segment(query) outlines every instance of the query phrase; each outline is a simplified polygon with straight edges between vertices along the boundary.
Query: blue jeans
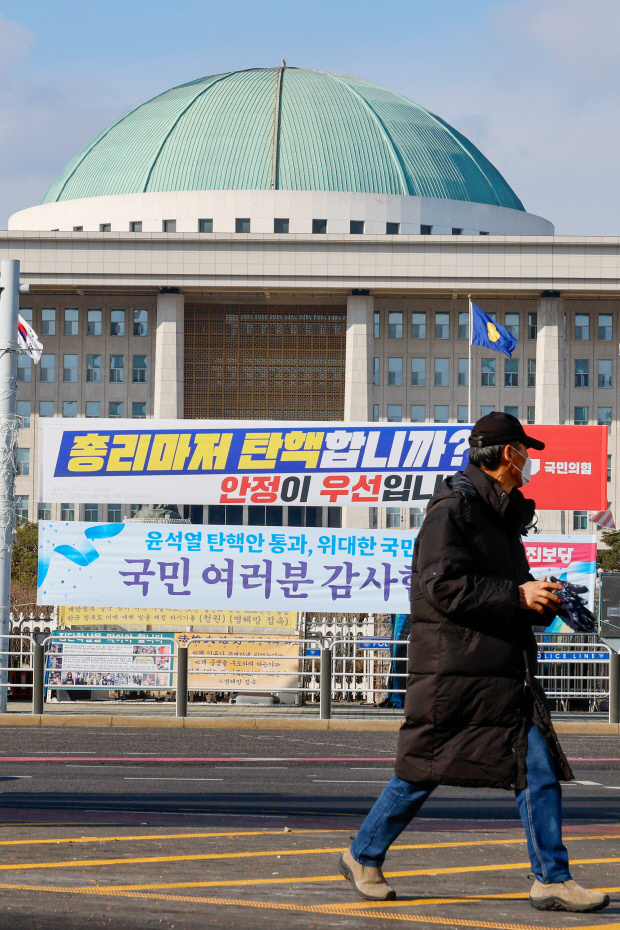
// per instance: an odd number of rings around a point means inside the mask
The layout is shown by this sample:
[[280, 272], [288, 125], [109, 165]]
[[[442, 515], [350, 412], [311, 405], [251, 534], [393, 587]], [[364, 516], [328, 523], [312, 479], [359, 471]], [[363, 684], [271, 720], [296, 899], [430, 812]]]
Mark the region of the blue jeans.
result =
[[[539, 881], [546, 884], [565, 881], [571, 878], [568, 863], [568, 853], [562, 842], [561, 788], [556, 775], [550, 753], [543, 739], [532, 723], [528, 732], [528, 746], [526, 759], [527, 787], [516, 793], [517, 804], [526, 834], [528, 851], [533, 873]], [[363, 865], [382, 866], [389, 847], [412, 820], [436, 786], [427, 784], [411, 784], [394, 775], [367, 816], [351, 846], [351, 855]]]

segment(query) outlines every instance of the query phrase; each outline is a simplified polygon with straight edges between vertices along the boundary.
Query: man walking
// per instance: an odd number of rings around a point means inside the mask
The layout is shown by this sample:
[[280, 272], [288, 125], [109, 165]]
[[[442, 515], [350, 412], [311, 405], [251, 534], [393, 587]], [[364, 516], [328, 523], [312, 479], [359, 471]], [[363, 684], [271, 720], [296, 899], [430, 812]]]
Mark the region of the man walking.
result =
[[368, 900], [392, 900], [396, 895], [381, 872], [386, 852], [438, 785], [513, 789], [526, 834], [528, 851], [535, 880], [528, 900], [539, 910], [594, 911], [608, 906], [609, 896], [584, 889], [571, 879], [567, 851], [562, 842], [560, 779], [574, 778], [553, 729], [544, 693], [535, 676], [537, 649], [531, 625], [551, 620], [560, 584], [532, 580], [521, 539], [534, 515], [535, 503], [525, 499], [518, 489], [530, 480], [528, 448], [543, 449], [545, 444], [526, 435], [518, 418], [496, 411], [478, 420], [471, 433], [468, 467], [445, 481], [429, 505], [414, 551], [411, 596], [411, 627], [404, 725], [400, 730], [395, 773], [368, 815], [351, 846], [340, 859], [340, 868], [358, 895]]

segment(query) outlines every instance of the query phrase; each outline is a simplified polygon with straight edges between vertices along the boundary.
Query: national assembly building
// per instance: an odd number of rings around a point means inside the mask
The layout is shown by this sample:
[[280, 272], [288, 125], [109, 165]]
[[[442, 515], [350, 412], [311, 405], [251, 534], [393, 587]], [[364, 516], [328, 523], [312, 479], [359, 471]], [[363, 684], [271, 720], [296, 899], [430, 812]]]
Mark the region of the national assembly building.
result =
[[[468, 297], [519, 340], [512, 358], [481, 348], [474, 349], [472, 419], [494, 410], [508, 411], [528, 423], [606, 424], [609, 429], [608, 486], [612, 511], [617, 497], [617, 402], [620, 288], [620, 238], [555, 236], [553, 224], [526, 209], [502, 175], [469, 140], [433, 113], [397, 93], [359, 78], [291, 67], [283, 66], [218, 74], [175, 87], [141, 105], [98, 134], [58, 175], [40, 204], [15, 213], [0, 236], [0, 259], [18, 259], [31, 293], [21, 298], [21, 313], [39, 335], [45, 349], [39, 366], [19, 356], [18, 413], [22, 418], [16, 488], [21, 519], [120, 521], [132, 516], [132, 503], [54, 504], [41, 500], [37, 486], [37, 428], [39, 417], [94, 417], [441, 423], [468, 423]], [[210, 504], [185, 506], [184, 516], [196, 523], [302, 526], [418, 527], [423, 517], [423, 501], [414, 506], [359, 508]], [[577, 511], [541, 514], [540, 527], [553, 532], [592, 531], [589, 513]]]

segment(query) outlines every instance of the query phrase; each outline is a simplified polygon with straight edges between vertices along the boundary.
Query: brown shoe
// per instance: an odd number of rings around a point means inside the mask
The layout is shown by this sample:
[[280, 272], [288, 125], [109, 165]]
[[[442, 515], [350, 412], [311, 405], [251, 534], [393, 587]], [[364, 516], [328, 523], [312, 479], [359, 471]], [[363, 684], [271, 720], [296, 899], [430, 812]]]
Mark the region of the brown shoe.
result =
[[340, 871], [352, 885], [355, 892], [361, 897], [367, 900], [374, 901], [394, 900], [397, 896], [394, 890], [387, 882], [380, 867], [363, 865], [356, 861], [348, 849], [340, 858]]
[[535, 879], [529, 898], [531, 906], [540, 910], [564, 910], [578, 912], [588, 912], [603, 909], [609, 905], [610, 899], [608, 895], [599, 892], [587, 890], [572, 880], [556, 883], [544, 884]]

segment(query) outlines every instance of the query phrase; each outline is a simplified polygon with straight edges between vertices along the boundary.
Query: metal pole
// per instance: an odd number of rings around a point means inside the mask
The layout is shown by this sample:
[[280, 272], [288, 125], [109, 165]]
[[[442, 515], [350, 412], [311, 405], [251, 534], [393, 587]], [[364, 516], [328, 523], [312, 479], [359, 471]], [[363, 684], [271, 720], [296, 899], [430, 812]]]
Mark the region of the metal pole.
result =
[[614, 652], [610, 652], [609, 661], [609, 723], [616, 724], [620, 723], [620, 655]]
[[44, 677], [45, 655], [45, 646], [34, 643], [33, 650], [33, 687], [32, 714], [44, 714]]
[[176, 700], [176, 717], [187, 717], [188, 701], [188, 651], [187, 647], [179, 647], [177, 659], [177, 677]]
[[472, 424], [472, 384], [473, 380], [472, 363], [472, 350], [473, 328], [473, 321], [472, 302], [470, 297], [469, 300], [469, 345], [468, 368], [468, 422]]
[[320, 672], [320, 719], [331, 719], [332, 691], [332, 650], [330, 645], [323, 645], [321, 649]]
[[[14, 482], [15, 476], [15, 454], [17, 430], [16, 419], [17, 331], [19, 303], [19, 260], [5, 260], [0, 263], [0, 574], [0, 640], [3, 652], [8, 653], [10, 625], [10, 582], [11, 560], [15, 519]], [[5, 713], [7, 708], [8, 654], [0, 655], [0, 712]]]

